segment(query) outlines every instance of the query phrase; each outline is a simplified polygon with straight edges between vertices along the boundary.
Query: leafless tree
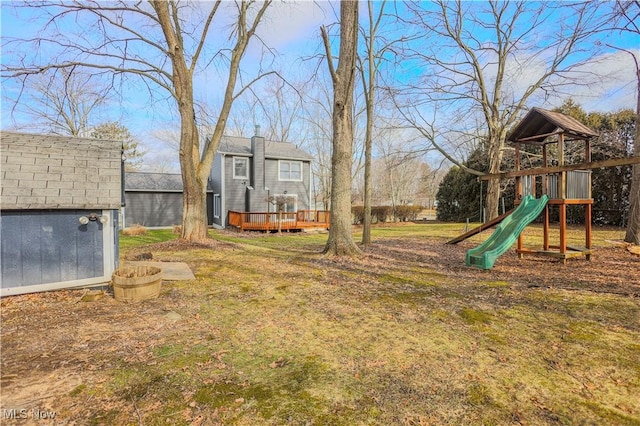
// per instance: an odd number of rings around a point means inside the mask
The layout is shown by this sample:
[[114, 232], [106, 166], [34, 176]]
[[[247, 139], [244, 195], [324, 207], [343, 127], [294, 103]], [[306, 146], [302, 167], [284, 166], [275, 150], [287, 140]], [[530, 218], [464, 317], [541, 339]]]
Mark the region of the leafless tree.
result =
[[[630, 190], [629, 201], [630, 205], [629, 210], [627, 227], [624, 242], [640, 245], [640, 165], [637, 164], [633, 166], [632, 175], [632, 181]], [[640, 36], [640, 1], [622, 1], [618, 0], [615, 5], [613, 16], [615, 21], [614, 27], [623, 33], [627, 33], [636, 38]], [[631, 55], [634, 61], [637, 80], [637, 101], [636, 106], [635, 129], [634, 147], [633, 156], [640, 156], [640, 59], [637, 55], [637, 51], [619, 48], [614, 46], [614, 48], [622, 50]]]
[[287, 204], [295, 203], [296, 198], [292, 196], [284, 195], [274, 195], [276, 196], [271, 196], [266, 199], [267, 202], [273, 204], [276, 208], [278, 215], [278, 234], [282, 234], [282, 227], [283, 213]]
[[[599, 4], [593, 3], [504, 2], [500, 1], [477, 2], [443, 1], [433, 3], [411, 2], [408, 6], [413, 16], [409, 21], [424, 35], [419, 41], [419, 47], [410, 49], [411, 54], [407, 59], [415, 69], [425, 70], [418, 81], [404, 88], [405, 103], [398, 103], [405, 118], [451, 161], [462, 167], [460, 158], [441, 140], [443, 121], [435, 118], [445, 116], [450, 118], [445, 125], [457, 129], [460, 135], [475, 133], [474, 126], [480, 116], [489, 159], [489, 174], [500, 170], [507, 134], [534, 94], [559, 92], [576, 83], [581, 62], [576, 60], [585, 47], [585, 43], [598, 27], [596, 20]], [[486, 198], [488, 218], [497, 217], [501, 183], [495, 178], [489, 182]], [[477, 175], [483, 171], [465, 169]]]
[[333, 85], [333, 101], [332, 122], [333, 134], [331, 198], [330, 232], [324, 251], [328, 255], [354, 255], [360, 251], [354, 242], [351, 233], [351, 188], [352, 176], [351, 172], [353, 148], [353, 119], [352, 114], [358, 35], [358, 1], [353, 1], [340, 2], [340, 46], [337, 69], [334, 65], [329, 38], [326, 28], [322, 27], [321, 31], [326, 53], [326, 58]]
[[[38, 10], [50, 18], [35, 38], [4, 40], [3, 54], [9, 50], [14, 53], [14, 63], [2, 62], [2, 75], [23, 79], [32, 75], [58, 69], [84, 69], [88, 72], [118, 76], [140, 77], [145, 88], [154, 93], [159, 89], [167, 98], [169, 104], [180, 120], [180, 145], [179, 156], [184, 190], [183, 205], [182, 238], [194, 241], [207, 239], [206, 186], [214, 156], [224, 132], [233, 102], [262, 75], [247, 77], [239, 89], [241, 61], [271, 1], [260, 2], [239, 0], [233, 3], [218, 1], [210, 3], [180, 3], [174, 0], [167, 1], [129, 2], [124, 0], [111, 2], [89, 0], [85, 1], [52, 1], [30, 2], [23, 6]], [[199, 113], [194, 91], [194, 77], [204, 69], [211, 70], [214, 62], [222, 74], [222, 100], [213, 132], [202, 144], [198, 127]], [[57, 56], [40, 61], [46, 51], [56, 52]], [[17, 56], [28, 48], [41, 54]], [[230, 16], [234, 21], [233, 26], [224, 21]], [[62, 25], [69, 19], [74, 25]], [[225, 45], [223, 40], [229, 40], [230, 45]]]
[[379, 68], [387, 49], [391, 46], [391, 42], [378, 49], [377, 45], [378, 34], [384, 13], [386, 0], [379, 3], [379, 8], [376, 14], [373, 1], [367, 0], [368, 20], [368, 31], [361, 27], [361, 31], [365, 46], [364, 61], [360, 55], [358, 59], [366, 110], [366, 121], [364, 145], [364, 216], [363, 223], [362, 244], [367, 247], [371, 242], [372, 172], [372, 145], [374, 121], [374, 109], [376, 101], [376, 87]]
[[421, 165], [419, 157], [413, 152], [403, 151], [402, 146], [406, 142], [399, 131], [387, 130], [376, 139], [376, 146], [380, 155], [376, 165], [376, 186], [379, 199], [385, 203], [391, 203], [395, 216], [396, 206], [412, 203], [416, 197], [419, 189]]
[[102, 108], [109, 103], [109, 85], [98, 76], [93, 76], [76, 69], [59, 69], [46, 72], [38, 75], [28, 81], [16, 99], [7, 99], [17, 113], [25, 114], [30, 120], [28, 127], [35, 130], [53, 134], [86, 137], [93, 125], [101, 119]]

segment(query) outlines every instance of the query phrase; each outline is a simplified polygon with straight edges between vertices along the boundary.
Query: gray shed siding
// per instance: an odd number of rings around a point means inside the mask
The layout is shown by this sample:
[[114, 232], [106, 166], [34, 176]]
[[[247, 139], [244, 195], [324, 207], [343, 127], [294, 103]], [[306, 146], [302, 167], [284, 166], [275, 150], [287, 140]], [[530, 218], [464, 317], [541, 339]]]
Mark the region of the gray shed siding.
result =
[[[1, 131], [0, 136], [1, 141], [0, 248], [0, 296], [98, 284], [108, 282], [118, 262], [118, 210], [121, 206], [122, 182], [122, 142], [62, 136], [33, 134]], [[106, 219], [105, 225], [93, 219], [85, 225], [80, 224], [79, 218], [92, 214]]]
[[147, 227], [165, 227], [181, 224], [183, 206], [182, 204], [183, 196], [181, 192], [140, 192], [126, 191], [125, 196], [124, 221], [124, 227], [129, 227], [137, 224]]
[[[117, 211], [83, 210], [26, 210], [24, 211], [3, 211], [0, 217], [0, 226], [2, 230], [0, 237], [0, 256], [1, 270], [0, 295], [20, 294], [30, 292], [101, 283], [109, 280], [117, 259], [117, 217]], [[97, 221], [91, 221], [86, 225], [81, 225], [77, 219], [90, 213], [108, 216], [109, 220], [104, 225]], [[61, 287], [58, 283], [65, 283]]]

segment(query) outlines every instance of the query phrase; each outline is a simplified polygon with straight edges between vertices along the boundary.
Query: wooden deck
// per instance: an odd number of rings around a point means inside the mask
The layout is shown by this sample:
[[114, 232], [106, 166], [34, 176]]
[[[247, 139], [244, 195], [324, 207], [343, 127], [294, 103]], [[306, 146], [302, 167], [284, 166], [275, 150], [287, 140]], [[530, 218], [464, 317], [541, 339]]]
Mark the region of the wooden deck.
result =
[[228, 225], [243, 231], [276, 231], [280, 229], [284, 231], [299, 231], [303, 229], [314, 228], [329, 228], [329, 212], [316, 210], [301, 210], [297, 212], [281, 212], [281, 223], [279, 220], [279, 213], [275, 212], [245, 212], [229, 211], [228, 221]]

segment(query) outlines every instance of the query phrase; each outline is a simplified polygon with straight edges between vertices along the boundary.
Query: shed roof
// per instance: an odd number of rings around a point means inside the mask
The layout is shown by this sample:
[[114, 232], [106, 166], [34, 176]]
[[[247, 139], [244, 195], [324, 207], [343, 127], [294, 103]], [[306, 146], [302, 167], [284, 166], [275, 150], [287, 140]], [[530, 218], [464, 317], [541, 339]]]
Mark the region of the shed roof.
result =
[[511, 132], [508, 137], [508, 141], [532, 144], [543, 144], [546, 139], [552, 135], [564, 132], [564, 134], [576, 139], [587, 140], [598, 135], [597, 133], [574, 118], [558, 112], [549, 111], [538, 107], [533, 107], [522, 120]]
[[0, 201], [2, 210], [46, 209], [118, 209], [121, 205], [121, 180], [122, 142], [66, 136], [48, 135], [0, 131], [1, 161], [1, 188]]
[[[265, 157], [277, 159], [295, 159], [311, 161], [313, 157], [292, 143], [271, 141], [265, 140]], [[219, 153], [251, 156], [251, 139], [239, 137], [224, 136], [221, 141], [218, 151]]]

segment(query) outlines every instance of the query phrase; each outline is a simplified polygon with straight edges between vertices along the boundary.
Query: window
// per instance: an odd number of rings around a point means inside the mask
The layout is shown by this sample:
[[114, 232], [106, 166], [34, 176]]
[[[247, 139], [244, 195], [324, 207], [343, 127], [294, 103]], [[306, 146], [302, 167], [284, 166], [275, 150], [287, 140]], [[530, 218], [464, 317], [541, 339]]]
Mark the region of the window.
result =
[[214, 194], [213, 199], [213, 214], [214, 218], [220, 218], [221, 214], [221, 199], [220, 194]]
[[279, 181], [302, 181], [302, 162], [298, 161], [291, 161], [279, 160]]
[[233, 179], [249, 179], [249, 159], [245, 157], [233, 157]]

